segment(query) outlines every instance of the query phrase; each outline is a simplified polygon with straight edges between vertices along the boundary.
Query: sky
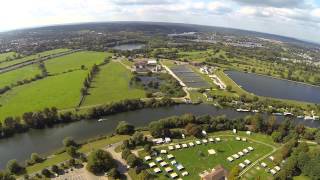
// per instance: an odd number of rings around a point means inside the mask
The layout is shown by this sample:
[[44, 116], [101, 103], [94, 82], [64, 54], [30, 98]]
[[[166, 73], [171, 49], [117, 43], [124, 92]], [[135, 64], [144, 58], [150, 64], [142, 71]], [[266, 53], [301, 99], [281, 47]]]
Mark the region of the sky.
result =
[[174, 22], [196, 24], [227, 27], [257, 31], [288, 36], [320, 43], [320, 0], [0, 0], [0, 31], [5, 31], [22, 28], [71, 23], [92, 22], [127, 21], [143, 21], [166, 22]]

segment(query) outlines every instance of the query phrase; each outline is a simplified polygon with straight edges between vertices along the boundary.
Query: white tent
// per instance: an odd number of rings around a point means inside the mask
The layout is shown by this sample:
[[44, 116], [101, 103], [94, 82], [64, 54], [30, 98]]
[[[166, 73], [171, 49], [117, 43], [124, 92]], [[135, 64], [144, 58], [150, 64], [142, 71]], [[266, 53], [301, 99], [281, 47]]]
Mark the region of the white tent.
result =
[[168, 154], [167, 157], [169, 159], [171, 159], [175, 157], [171, 154]]
[[156, 166], [157, 165], [153, 162], [151, 162], [150, 164], [149, 162], [149, 167], [152, 168]]
[[272, 169], [270, 171], [272, 175], [275, 175], [277, 173], [276, 170]]
[[181, 173], [182, 176], [186, 176], [190, 174], [186, 171], [185, 171]]
[[233, 159], [232, 157], [228, 157], [227, 159], [230, 163], [231, 161], [232, 163]]
[[200, 145], [202, 143], [198, 140], [197, 139], [196, 144]]
[[247, 159], [243, 162], [247, 165], [248, 165], [252, 162], [251, 161]]
[[216, 141], [220, 142], [222, 140], [219, 138], [215, 138]]
[[167, 154], [167, 150], [161, 150], [160, 153], [163, 154]]
[[246, 131], [247, 136], [248, 135], [251, 135], [251, 131]]
[[146, 156], [143, 158], [147, 161], [151, 160], [152, 159], [151, 156]]
[[239, 164], [239, 165], [242, 169], [246, 167], [246, 165], [242, 163]]
[[173, 178], [177, 178], [178, 176], [178, 174], [177, 173], [174, 173], [170, 174], [170, 177]]
[[236, 137], [236, 140], [239, 141], [241, 140], [240, 137]]
[[213, 138], [209, 138], [209, 142], [214, 142], [214, 139]]
[[172, 172], [174, 170], [170, 167], [166, 167], [165, 170], [167, 172]]
[[159, 164], [161, 165], [159, 166], [164, 167], [168, 165], [169, 164], [164, 161]]
[[189, 144], [190, 147], [193, 147], [194, 145], [193, 141], [192, 143], [191, 141]]
[[170, 143], [171, 142], [171, 138], [167, 137], [166, 136], [165, 141], [166, 143]]
[[174, 150], [174, 147], [172, 146], [168, 146], [169, 151], [170, 150]]
[[208, 143], [208, 140], [207, 139], [203, 139], [202, 142], [204, 143]]
[[160, 173], [161, 171], [161, 169], [159, 168], [155, 168], [154, 171], [156, 173]]
[[274, 157], [272, 156], [271, 156], [268, 158], [272, 161], [274, 161]]
[[182, 147], [178, 144], [176, 144], [175, 147], [176, 149], [180, 149]]
[[176, 167], [179, 171], [184, 169], [184, 166], [180, 164], [177, 164]]
[[281, 169], [279, 166], [275, 166], [274, 169], [278, 171], [282, 170]]
[[164, 160], [160, 157], [157, 157], [156, 160], [158, 162], [160, 162]]
[[173, 165], [177, 164], [177, 163], [174, 159], [173, 161], [169, 162]]
[[237, 132], [237, 130], [235, 129], [233, 129], [233, 133], [236, 134]]
[[250, 152], [246, 149], [242, 149], [244, 150], [242, 152], [246, 154]]
[[211, 156], [212, 155], [216, 154], [216, 151], [213, 149], [209, 149], [208, 152]]
[[205, 130], [202, 130], [202, 133], [205, 137], [207, 134]]
[[242, 141], [246, 142], [248, 140], [246, 138], [242, 138]]
[[255, 150], [254, 149], [254, 148], [250, 146], [250, 147], [247, 148], [251, 151]]
[[266, 166], [267, 168], [267, 164], [263, 162], [262, 161], [261, 166], [265, 168]]
[[244, 154], [244, 153], [240, 151], [241, 152], [238, 152], [239, 157], [240, 156], [243, 156]]
[[239, 155], [235, 154], [234, 154], [231, 156], [235, 159], [238, 159], [239, 157]]
[[187, 148], [188, 147], [187, 144], [182, 144], [182, 145], [183, 148]]

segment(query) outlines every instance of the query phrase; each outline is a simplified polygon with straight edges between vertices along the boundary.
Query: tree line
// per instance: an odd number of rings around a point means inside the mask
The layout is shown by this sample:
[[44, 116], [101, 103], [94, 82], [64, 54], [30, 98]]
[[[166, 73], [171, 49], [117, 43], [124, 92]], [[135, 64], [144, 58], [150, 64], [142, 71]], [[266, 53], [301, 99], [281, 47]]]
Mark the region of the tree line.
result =
[[92, 119], [113, 114], [141, 109], [146, 108], [153, 108], [165, 106], [170, 106], [175, 104], [175, 102], [168, 98], [163, 98], [160, 100], [152, 99], [147, 101], [143, 101], [138, 99], [129, 100], [125, 100], [109, 104], [102, 106], [90, 108], [88, 112], [80, 115], [76, 113], [72, 112], [67, 112], [59, 113], [57, 107], [48, 108], [44, 108], [43, 110], [32, 112], [27, 112], [20, 116], [14, 117], [10, 116], [5, 118], [0, 124], [0, 139], [10, 137], [16, 133], [20, 133], [28, 131], [30, 129], [42, 129], [56, 125], [56, 124], [67, 123], [84, 119]]

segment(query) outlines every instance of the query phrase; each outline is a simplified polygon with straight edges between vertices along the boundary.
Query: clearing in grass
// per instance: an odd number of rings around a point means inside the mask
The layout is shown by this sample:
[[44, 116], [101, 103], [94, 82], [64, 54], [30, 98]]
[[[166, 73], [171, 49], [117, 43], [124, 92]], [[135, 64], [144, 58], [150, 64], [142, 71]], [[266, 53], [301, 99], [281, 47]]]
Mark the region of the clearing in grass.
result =
[[100, 67], [100, 70], [98, 74], [95, 78], [89, 90], [89, 95], [85, 97], [85, 101], [84, 101], [83, 105], [106, 104], [107, 103], [114, 102], [126, 99], [142, 98], [145, 97], [145, 91], [140, 89], [134, 88], [129, 85], [130, 80], [133, 76], [131, 72], [118, 62], [111, 62], [106, 65]]

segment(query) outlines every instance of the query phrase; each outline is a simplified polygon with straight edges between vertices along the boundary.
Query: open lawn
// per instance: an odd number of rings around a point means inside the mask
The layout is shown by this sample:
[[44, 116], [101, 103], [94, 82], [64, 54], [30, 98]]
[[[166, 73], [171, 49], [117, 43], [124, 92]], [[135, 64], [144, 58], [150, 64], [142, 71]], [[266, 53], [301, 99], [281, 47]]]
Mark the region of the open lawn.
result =
[[13, 58], [15, 54], [16, 55], [18, 54], [15, 52], [7, 52], [9, 53], [4, 53], [0, 54], [0, 63], [7, 60], [7, 58]]
[[[248, 159], [252, 163], [267, 154], [272, 152], [273, 148], [271, 144], [267, 145], [263, 142], [269, 138], [263, 135], [243, 136], [240, 137], [248, 137], [248, 142], [236, 141], [234, 136], [229, 132], [222, 132], [214, 134], [216, 138], [218, 135], [223, 141], [219, 142], [197, 145], [194, 147], [184, 148], [177, 150], [170, 151], [167, 153], [174, 155], [176, 161], [184, 166], [185, 170], [189, 172], [189, 176], [183, 177], [183, 179], [199, 179], [199, 173], [200, 173], [206, 170], [210, 171], [211, 169], [220, 164], [227, 169], [230, 170], [235, 166], [238, 166], [239, 163], [243, 163], [244, 160]], [[227, 161], [227, 157], [239, 152], [248, 147], [249, 145], [255, 149], [246, 155], [232, 162]], [[216, 151], [216, 155], [209, 155], [208, 150], [212, 149]], [[164, 168], [160, 168], [163, 172], [159, 178], [162, 179], [166, 179], [165, 177]], [[179, 172], [174, 166], [170, 165], [174, 170], [176, 172], [182, 177], [180, 173], [184, 171]], [[166, 158], [166, 155], [161, 155], [164, 160], [168, 163], [171, 161]], [[167, 146], [162, 146], [157, 149], [164, 149], [168, 150]], [[186, 141], [187, 143], [191, 141], [196, 144], [194, 139]], [[179, 141], [180, 145], [185, 142]], [[161, 166], [157, 163], [156, 163], [159, 168]], [[238, 134], [242, 135], [243, 133]]]
[[34, 55], [27, 56], [22, 58], [13, 60], [11, 61], [0, 63], [0, 68], [6, 67], [12, 65], [34, 59], [41, 57], [50, 55], [64, 52], [69, 51], [69, 49], [56, 49], [54, 50], [46, 51], [39, 53], [38, 53]]
[[25, 80], [26, 79], [30, 79], [34, 77], [38, 74], [39, 74], [40, 76], [41, 72], [37, 65], [31, 65], [29, 66], [28, 66], [18, 69], [4, 73], [0, 74], [0, 88], [4, 87], [5, 86], [9, 86], [13, 84], [15, 84], [19, 81]]
[[64, 56], [56, 58], [50, 60], [45, 62], [46, 67], [49, 73], [52, 74], [60, 73], [69, 71], [70, 70], [75, 70], [80, 69], [82, 65], [84, 65], [86, 69], [90, 70], [93, 65], [102, 63], [107, 56], [111, 56], [111, 54], [110, 53], [100, 52], [86, 51], [82, 51], [84, 52], [78, 52]]
[[106, 65], [102, 66], [99, 73], [95, 78], [93, 83], [90, 85], [93, 87], [88, 90], [90, 95], [86, 96], [85, 100], [83, 104], [84, 105], [104, 104], [121, 100], [128, 99], [141, 98], [145, 97], [145, 93], [143, 90], [130, 87], [129, 82], [132, 76], [131, 72], [118, 62], [111, 62]]
[[8, 116], [14, 116], [23, 114], [25, 112], [37, 110], [40, 110], [46, 107], [50, 107], [55, 106], [58, 108], [68, 108], [76, 106], [80, 100], [80, 89], [81, 89], [83, 80], [86, 76], [88, 72], [81, 70], [55, 76], [50, 76], [44, 79], [40, 80], [21, 86], [15, 88], [4, 94], [0, 98], [0, 120], [2, 120]]

